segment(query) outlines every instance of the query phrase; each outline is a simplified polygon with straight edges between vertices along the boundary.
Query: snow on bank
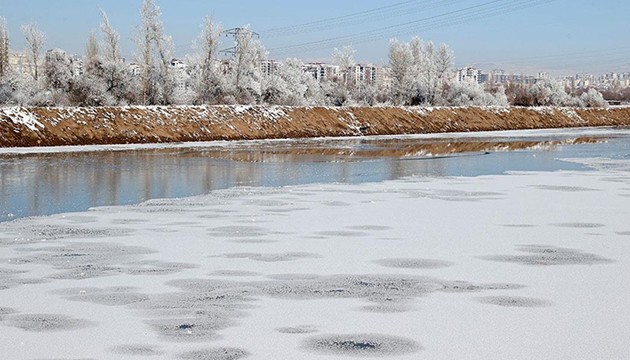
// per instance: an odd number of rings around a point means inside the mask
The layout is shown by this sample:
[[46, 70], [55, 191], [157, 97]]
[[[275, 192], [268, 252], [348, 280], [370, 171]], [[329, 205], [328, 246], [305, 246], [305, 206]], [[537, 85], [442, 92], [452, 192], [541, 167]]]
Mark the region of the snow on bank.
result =
[[5, 121], [10, 121], [16, 125], [22, 125], [26, 126], [29, 130], [34, 131], [38, 131], [38, 128], [42, 128], [45, 126], [38, 121], [34, 115], [25, 108], [13, 107], [0, 107], [0, 122]]
[[315, 107], [257, 106], [131, 106], [122, 107], [0, 109], [0, 146], [7, 147], [147, 143], [168, 143], [200, 141], [326, 137], [381, 135], [443, 133], [598, 126], [630, 126], [630, 111], [626, 109], [571, 109], [565, 108], [439, 107], [433, 108], [411, 107]]
[[[346, 185], [313, 185], [271, 189], [239, 188], [186, 199], [154, 200], [135, 206], [97, 208], [87, 212], [28, 219], [0, 224], [0, 347], [5, 358], [135, 358], [216, 359], [230, 358], [273, 359], [321, 359], [324, 354], [338, 359], [374, 356], [402, 359], [623, 359], [630, 351], [630, 308], [626, 305], [630, 292], [627, 276], [630, 270], [630, 227], [627, 222], [627, 201], [630, 194], [630, 161], [615, 160], [616, 166], [585, 172], [523, 173], [472, 178], [407, 179], [376, 184]], [[588, 163], [606, 163], [600, 159]]]

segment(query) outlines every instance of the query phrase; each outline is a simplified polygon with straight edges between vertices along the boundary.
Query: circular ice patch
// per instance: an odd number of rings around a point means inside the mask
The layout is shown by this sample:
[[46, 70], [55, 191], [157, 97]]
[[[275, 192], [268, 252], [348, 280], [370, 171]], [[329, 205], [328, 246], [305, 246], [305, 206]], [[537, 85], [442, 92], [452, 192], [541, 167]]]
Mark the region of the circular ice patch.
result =
[[88, 327], [94, 325], [94, 323], [86, 320], [73, 318], [65, 315], [55, 314], [24, 314], [9, 317], [7, 325], [31, 332], [51, 332], [73, 330]]
[[588, 265], [614, 263], [614, 261], [595, 254], [587, 253], [580, 250], [565, 248], [559, 248], [550, 246], [532, 245], [528, 245], [517, 248], [521, 252], [530, 253], [527, 255], [505, 255], [483, 256], [482, 259], [493, 261], [520, 263], [524, 265], [541, 266], [564, 265]]
[[323, 354], [342, 356], [355, 356], [360, 357], [364, 356], [373, 357], [378, 357], [402, 355], [420, 351], [422, 348], [417, 342], [406, 338], [393, 336], [374, 334], [353, 334], [341, 335], [325, 335], [313, 337], [304, 342], [303, 348], [307, 350]]
[[81, 288], [63, 289], [53, 292], [63, 296], [67, 299], [72, 301], [85, 302], [109, 306], [122, 306], [146, 301], [150, 298], [146, 295], [135, 292], [135, 288], [121, 287], [112, 287], [108, 288]]
[[0, 307], [0, 315], [7, 315], [16, 313], [16, 310], [12, 309], [13, 308], [4, 307]]
[[448, 267], [454, 265], [450, 262], [439, 260], [428, 259], [410, 258], [391, 258], [389, 259], [385, 259], [375, 260], [374, 263], [378, 264], [385, 267], [397, 268], [412, 269], [432, 269]]
[[553, 305], [551, 302], [546, 300], [526, 297], [508, 296], [490, 296], [488, 297], [482, 297], [476, 298], [477, 301], [486, 304], [501, 306], [506, 307], [527, 307], [531, 308], [536, 307], [545, 307]]
[[208, 274], [211, 276], [232, 277], [252, 277], [259, 276], [262, 274], [255, 272], [250, 271], [232, 270], [218, 270]]
[[236, 360], [244, 358], [250, 355], [248, 352], [242, 349], [236, 348], [223, 347], [221, 348], [215, 348], [188, 352], [180, 355], [179, 358], [185, 360]]
[[566, 223], [556, 223], [550, 224], [551, 226], [569, 228], [583, 228], [587, 229], [592, 228], [598, 228], [605, 227], [605, 225], [604, 224], [596, 223], [592, 223], [572, 222], [568, 222]]
[[287, 334], [301, 334], [314, 333], [318, 331], [316, 327], [308, 325], [299, 325], [301, 326], [275, 328], [275, 330], [280, 333]]
[[164, 352], [155, 348], [154, 346], [148, 345], [131, 344], [129, 345], [121, 345], [110, 348], [110, 351], [114, 353], [123, 355], [142, 356], [156, 356], [164, 354]]

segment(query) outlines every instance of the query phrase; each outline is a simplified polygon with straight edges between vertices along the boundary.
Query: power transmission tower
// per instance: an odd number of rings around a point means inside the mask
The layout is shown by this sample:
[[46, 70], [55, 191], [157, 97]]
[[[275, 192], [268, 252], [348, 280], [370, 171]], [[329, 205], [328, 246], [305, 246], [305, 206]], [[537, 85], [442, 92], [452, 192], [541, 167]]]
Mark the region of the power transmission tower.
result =
[[260, 35], [248, 28], [233, 28], [231, 29], [225, 30], [221, 32], [221, 35], [227, 37], [232, 36], [235, 40], [235, 46], [226, 49], [220, 50], [220, 53], [231, 56], [235, 56], [240, 48], [240, 43], [243, 36], [260, 38]]

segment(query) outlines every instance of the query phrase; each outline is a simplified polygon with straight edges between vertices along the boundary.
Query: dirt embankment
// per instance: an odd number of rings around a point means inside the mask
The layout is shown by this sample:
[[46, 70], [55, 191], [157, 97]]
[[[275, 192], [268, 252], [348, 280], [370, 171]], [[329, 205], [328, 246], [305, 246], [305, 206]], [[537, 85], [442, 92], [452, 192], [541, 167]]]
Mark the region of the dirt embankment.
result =
[[323, 108], [256, 106], [209, 106], [187, 107], [110, 107], [88, 108], [26, 108], [0, 107], [0, 147], [17, 147], [104, 144], [152, 143], [223, 140], [293, 138], [459, 132], [528, 129], [598, 126], [630, 126], [630, 108], [598, 109], [510, 108]]

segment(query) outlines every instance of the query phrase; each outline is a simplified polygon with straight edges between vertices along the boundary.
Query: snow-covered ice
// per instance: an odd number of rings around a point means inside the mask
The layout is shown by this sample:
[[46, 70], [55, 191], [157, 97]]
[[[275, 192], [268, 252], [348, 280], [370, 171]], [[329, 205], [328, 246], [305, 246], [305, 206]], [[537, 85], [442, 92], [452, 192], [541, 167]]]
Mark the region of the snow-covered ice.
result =
[[492, 176], [453, 178], [413, 178], [369, 184], [308, 185], [278, 188], [235, 188], [192, 198], [155, 200], [133, 206], [98, 208], [85, 212], [24, 219], [0, 224], [0, 348], [5, 359], [65, 358], [133, 359], [150, 357], [176, 359], [305, 359], [375, 357], [411, 359], [626, 359], [630, 353], [630, 281], [630, 225], [627, 220], [630, 194], [630, 160], [579, 159], [593, 171], [524, 172]]

